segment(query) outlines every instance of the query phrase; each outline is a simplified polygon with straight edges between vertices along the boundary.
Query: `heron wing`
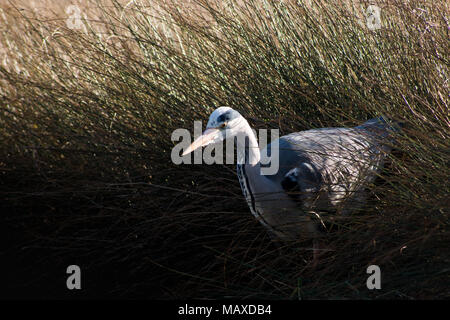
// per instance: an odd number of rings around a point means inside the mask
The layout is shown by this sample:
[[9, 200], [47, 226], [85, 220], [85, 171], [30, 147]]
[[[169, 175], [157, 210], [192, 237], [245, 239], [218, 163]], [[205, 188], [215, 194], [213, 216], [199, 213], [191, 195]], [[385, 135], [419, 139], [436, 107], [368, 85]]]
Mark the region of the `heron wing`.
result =
[[373, 119], [356, 128], [323, 128], [294, 133], [279, 138], [280, 166], [279, 174], [270, 178], [278, 183], [289, 196], [301, 201], [302, 205], [306, 207], [321, 207], [328, 210], [364, 189], [367, 184], [375, 179], [376, 173], [380, 168], [387, 153], [390, 149], [383, 144], [387, 139], [386, 129], [379, 119]]

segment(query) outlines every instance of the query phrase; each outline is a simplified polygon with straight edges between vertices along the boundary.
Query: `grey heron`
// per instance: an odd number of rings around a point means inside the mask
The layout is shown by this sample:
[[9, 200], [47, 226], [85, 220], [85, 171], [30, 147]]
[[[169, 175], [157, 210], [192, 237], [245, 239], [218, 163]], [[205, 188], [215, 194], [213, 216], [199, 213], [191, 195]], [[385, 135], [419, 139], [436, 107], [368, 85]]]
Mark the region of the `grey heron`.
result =
[[246, 138], [244, 143], [237, 138], [237, 173], [244, 196], [253, 215], [272, 233], [286, 240], [294, 240], [303, 235], [313, 238], [317, 237], [320, 221], [319, 212], [332, 210], [344, 214], [363, 205], [365, 196], [365, 189], [369, 183], [373, 182], [391, 148], [390, 144], [392, 127], [382, 117], [369, 120], [361, 125], [353, 128], [322, 128], [292, 133], [279, 138], [278, 145], [279, 169], [275, 175], [261, 175], [261, 152], [271, 156], [273, 141], [260, 151], [257, 139], [247, 120], [237, 111], [229, 107], [219, 107], [211, 114], [205, 131], [182, 153], [185, 155], [200, 147], [230, 139], [242, 135]]

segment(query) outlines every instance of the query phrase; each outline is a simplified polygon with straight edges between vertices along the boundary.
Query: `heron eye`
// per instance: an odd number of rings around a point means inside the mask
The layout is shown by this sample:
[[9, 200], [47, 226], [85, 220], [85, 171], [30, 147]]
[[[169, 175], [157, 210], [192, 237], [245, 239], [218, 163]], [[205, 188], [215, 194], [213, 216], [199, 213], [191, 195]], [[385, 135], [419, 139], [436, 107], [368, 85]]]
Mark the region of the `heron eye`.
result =
[[225, 122], [221, 124], [220, 127], [221, 128], [225, 128], [227, 124], [226, 122]]

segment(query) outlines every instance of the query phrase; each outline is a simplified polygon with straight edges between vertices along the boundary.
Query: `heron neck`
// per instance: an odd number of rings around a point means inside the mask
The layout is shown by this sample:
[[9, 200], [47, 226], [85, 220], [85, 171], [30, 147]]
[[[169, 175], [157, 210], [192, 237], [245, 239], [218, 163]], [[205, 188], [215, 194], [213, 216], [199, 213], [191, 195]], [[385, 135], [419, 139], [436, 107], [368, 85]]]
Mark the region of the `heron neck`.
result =
[[237, 139], [237, 154], [238, 164], [248, 164], [254, 166], [259, 163], [260, 159], [260, 152], [258, 142], [256, 136], [254, 132], [251, 128], [247, 121], [245, 121], [242, 127], [241, 134]]

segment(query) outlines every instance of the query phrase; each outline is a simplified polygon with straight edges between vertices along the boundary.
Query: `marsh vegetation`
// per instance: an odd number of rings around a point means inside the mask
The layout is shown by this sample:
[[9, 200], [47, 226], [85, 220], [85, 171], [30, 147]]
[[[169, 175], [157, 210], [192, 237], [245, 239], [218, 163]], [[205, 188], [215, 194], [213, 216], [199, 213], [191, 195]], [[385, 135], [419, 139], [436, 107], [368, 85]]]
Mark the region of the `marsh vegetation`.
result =
[[[448, 3], [444, 1], [390, 1], [377, 4], [381, 9], [381, 28], [368, 29], [365, 14], [369, 2], [313, 1], [229, 1], [193, 0], [182, 6], [177, 1], [141, 0], [127, 2], [83, 0], [68, 9], [68, 2], [35, 10], [17, 2], [1, 1], [0, 15], [0, 199], [2, 234], [2, 258], [8, 271], [8, 283], [2, 283], [2, 296], [71, 297], [62, 285], [67, 265], [79, 264], [87, 277], [82, 295], [93, 297], [212, 298], [316, 299], [321, 298], [448, 298], [450, 232], [449, 227], [449, 38]], [[370, 201], [364, 209], [339, 223], [327, 237], [329, 251], [323, 254], [321, 264], [311, 268], [311, 241], [305, 238], [288, 245], [275, 243], [249, 212], [232, 165], [174, 165], [171, 161], [171, 133], [178, 128], [192, 129], [194, 120], [206, 121], [212, 110], [224, 104], [240, 111], [255, 129], [279, 128], [281, 134], [321, 127], [353, 126], [381, 114], [405, 124], [385, 169], [370, 189]], [[383, 275], [382, 290], [369, 291], [366, 287], [366, 267], [372, 264], [380, 265]]]

